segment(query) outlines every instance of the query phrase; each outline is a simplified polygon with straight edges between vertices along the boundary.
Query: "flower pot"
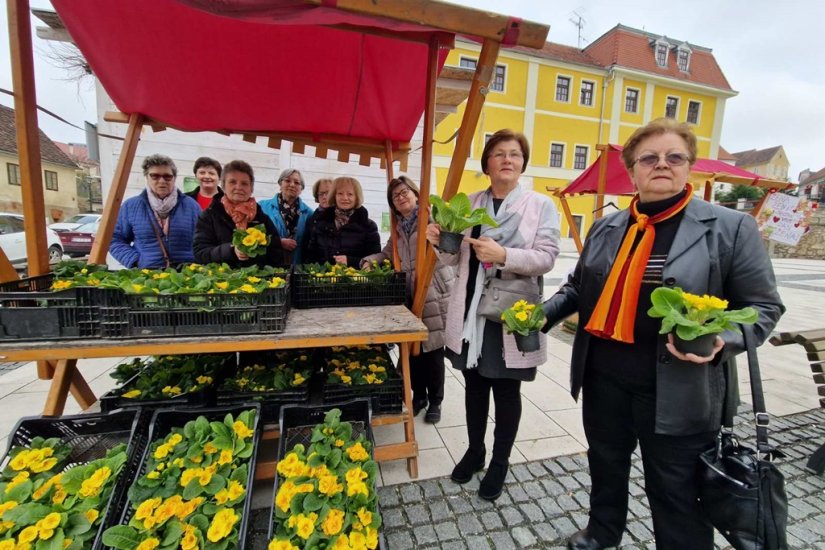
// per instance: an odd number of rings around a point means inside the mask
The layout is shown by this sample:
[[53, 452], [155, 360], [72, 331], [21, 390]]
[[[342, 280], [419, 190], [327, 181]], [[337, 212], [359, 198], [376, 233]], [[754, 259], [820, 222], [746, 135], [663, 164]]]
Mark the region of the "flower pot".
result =
[[457, 233], [442, 231], [440, 233], [439, 250], [444, 253], [455, 254], [459, 252], [461, 244], [463, 241], [464, 235], [461, 233]]
[[715, 333], [701, 335], [692, 340], [683, 340], [674, 331], [674, 347], [683, 354], [692, 353], [700, 357], [706, 357], [712, 354], [717, 334]]
[[516, 341], [517, 349], [523, 353], [536, 351], [540, 349], [539, 331], [531, 331], [525, 336], [518, 333], [513, 333]]

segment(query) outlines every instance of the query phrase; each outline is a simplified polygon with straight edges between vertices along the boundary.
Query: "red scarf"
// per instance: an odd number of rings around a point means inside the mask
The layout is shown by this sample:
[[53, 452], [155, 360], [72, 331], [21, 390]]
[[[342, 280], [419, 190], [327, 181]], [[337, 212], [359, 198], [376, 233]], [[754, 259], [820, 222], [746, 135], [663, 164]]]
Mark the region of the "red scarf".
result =
[[249, 222], [253, 220], [257, 212], [257, 203], [253, 197], [244, 202], [240, 203], [231, 202], [225, 194], [220, 200], [227, 213], [233, 221], [237, 229], [247, 229]]
[[[655, 224], [673, 217], [684, 209], [693, 196], [693, 187], [688, 182], [685, 197], [666, 210], [651, 217], [638, 212], [638, 194], [633, 199], [630, 206], [630, 212], [635, 222], [629, 229], [625, 236], [595, 308], [585, 329], [592, 334], [599, 337], [626, 343], [634, 343], [634, 327], [641, 283], [655, 241]], [[644, 233], [634, 251], [633, 248], [638, 232]]]

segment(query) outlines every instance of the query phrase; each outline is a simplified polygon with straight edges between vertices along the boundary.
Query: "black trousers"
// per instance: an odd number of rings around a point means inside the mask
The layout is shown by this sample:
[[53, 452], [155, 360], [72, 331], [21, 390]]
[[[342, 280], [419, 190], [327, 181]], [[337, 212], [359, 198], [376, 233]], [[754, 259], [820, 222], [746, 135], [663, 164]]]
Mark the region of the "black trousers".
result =
[[616, 374], [607, 374], [606, 369], [598, 368], [590, 375], [586, 375], [583, 388], [583, 423], [589, 446], [588, 455], [590, 473], [592, 482], [588, 531], [602, 546], [616, 546], [620, 542], [627, 519], [631, 457], [638, 440], [642, 455], [646, 492], [651, 508], [657, 550], [685, 549], [700, 550], [713, 549], [713, 527], [703, 516], [697, 502], [697, 467], [699, 454], [714, 443], [716, 431], [687, 436], [668, 436], [654, 433], [655, 411], [655, 383], [637, 384]]
[[479, 451], [483, 449], [489, 411], [489, 403], [491, 390], [495, 401], [495, 421], [493, 454], [492, 461], [507, 464], [518, 430], [522, 409], [520, 389], [521, 381], [510, 379], [484, 377], [475, 369], [461, 370], [465, 380], [465, 407], [470, 451]]
[[410, 356], [410, 368], [411, 386], [414, 402], [421, 402], [428, 401], [430, 405], [440, 405], [443, 400], [444, 394], [445, 374], [444, 347], [421, 353], [417, 356]]

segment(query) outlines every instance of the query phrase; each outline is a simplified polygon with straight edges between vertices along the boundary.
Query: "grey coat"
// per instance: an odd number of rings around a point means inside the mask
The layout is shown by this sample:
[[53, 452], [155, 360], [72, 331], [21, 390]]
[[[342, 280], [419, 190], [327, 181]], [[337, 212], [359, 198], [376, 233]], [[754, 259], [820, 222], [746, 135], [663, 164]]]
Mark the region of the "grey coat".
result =
[[[427, 341], [422, 344], [423, 351], [428, 352], [445, 346], [445, 327], [448, 299], [455, 280], [454, 269], [439, 261], [436, 266], [427, 294], [422, 316], [423, 323], [427, 326], [429, 333]], [[411, 307], [415, 281], [415, 266], [417, 253], [418, 224], [408, 238], [398, 224], [397, 231], [398, 250], [401, 263], [401, 270], [407, 274], [407, 287], [408, 305]], [[393, 257], [392, 239], [390, 239], [381, 252], [365, 257], [361, 263], [376, 261], [381, 262], [385, 259], [392, 261]]]
[[[759, 317], [753, 328], [756, 345], [762, 345], [785, 310], [777, 291], [774, 273], [754, 219], [750, 216], [694, 198], [687, 205], [663, 269], [663, 281], [666, 286], [677, 286], [690, 293], [714, 295], [729, 301], [729, 310], [750, 306], [757, 310]], [[656, 413], [655, 432], [667, 435], [687, 435], [718, 430], [721, 424], [723, 403], [727, 389], [728, 403], [737, 403], [736, 372], [731, 358], [745, 350], [742, 335], [732, 331], [720, 334], [727, 344], [712, 363], [699, 365], [678, 360], [665, 349], [666, 335], [659, 335], [657, 352]], [[630, 214], [625, 210], [601, 219], [593, 225], [571, 280], [542, 305], [548, 319], [545, 330], [574, 312], [579, 314], [571, 361], [571, 393], [576, 400], [582, 385], [591, 335], [583, 329], [589, 321], [623, 239]], [[725, 370], [733, 383], [725, 385]]]

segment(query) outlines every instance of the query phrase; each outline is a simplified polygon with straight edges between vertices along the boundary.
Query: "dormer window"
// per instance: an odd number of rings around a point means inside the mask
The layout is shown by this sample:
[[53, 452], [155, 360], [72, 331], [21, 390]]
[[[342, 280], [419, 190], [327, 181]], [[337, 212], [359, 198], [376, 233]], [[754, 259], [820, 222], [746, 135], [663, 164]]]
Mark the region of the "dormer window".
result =
[[677, 64], [680, 71], [687, 72], [689, 71], [690, 63], [691, 52], [690, 48], [685, 45], [680, 45], [677, 50]]
[[664, 38], [654, 41], [654, 49], [656, 62], [659, 67], [667, 67], [668, 61], [668, 54], [670, 47], [670, 45]]

